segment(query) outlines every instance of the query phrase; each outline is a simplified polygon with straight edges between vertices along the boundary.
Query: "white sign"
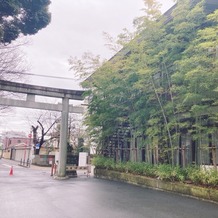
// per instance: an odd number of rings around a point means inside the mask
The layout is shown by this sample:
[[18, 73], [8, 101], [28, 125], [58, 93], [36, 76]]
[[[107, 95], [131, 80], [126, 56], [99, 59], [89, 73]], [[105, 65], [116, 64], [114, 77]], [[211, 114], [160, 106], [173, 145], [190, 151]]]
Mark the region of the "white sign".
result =
[[87, 161], [88, 153], [86, 152], [80, 152], [79, 155], [79, 164], [77, 165], [82, 166], [87, 166]]

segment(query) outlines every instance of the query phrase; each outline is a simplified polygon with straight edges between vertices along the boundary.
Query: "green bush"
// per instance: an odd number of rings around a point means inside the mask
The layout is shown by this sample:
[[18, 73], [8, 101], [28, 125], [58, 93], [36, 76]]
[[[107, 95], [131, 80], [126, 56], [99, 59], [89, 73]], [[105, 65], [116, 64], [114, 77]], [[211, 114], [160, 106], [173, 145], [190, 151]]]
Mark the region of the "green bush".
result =
[[92, 164], [97, 168], [102, 168], [100, 167], [104, 168], [102, 167], [104, 163], [103, 164], [103, 159], [101, 157], [97, 156], [98, 157], [94, 157], [92, 160]]
[[126, 172], [126, 163], [123, 162], [119, 162], [115, 164], [115, 166], [114, 170], [115, 170], [119, 172]]
[[144, 174], [143, 175], [150, 177], [156, 177], [156, 170], [157, 166], [156, 165], [152, 165], [147, 163], [143, 163], [144, 167]]
[[97, 168], [102, 169], [109, 168], [107, 169], [112, 169], [114, 164], [114, 163], [113, 159], [100, 156], [96, 156], [98, 157], [94, 157], [92, 161], [92, 164]]
[[218, 171], [216, 170], [211, 170], [209, 176], [208, 181], [208, 185], [215, 187], [218, 186]]
[[195, 184], [203, 184], [203, 177], [205, 176], [204, 171], [202, 171], [199, 167], [193, 166], [189, 166], [184, 169], [185, 175], [186, 180], [188, 180]]
[[197, 168], [197, 169], [195, 168], [192, 172], [188, 174], [188, 178], [195, 184], [198, 185], [202, 185], [214, 187], [218, 186], [218, 174], [217, 170], [212, 169], [210, 170], [204, 170]]
[[161, 180], [174, 182], [175, 181], [183, 182], [188, 180], [191, 183], [198, 185], [202, 185], [214, 187], [218, 187], [218, 174], [217, 170], [203, 170], [198, 167], [193, 166], [189, 166], [184, 169], [178, 166], [173, 166], [166, 164], [157, 165], [153, 165], [143, 162], [115, 162], [113, 158], [108, 158], [100, 156], [96, 156], [98, 157], [94, 157], [92, 162], [95, 167], [101, 169], [115, 170], [119, 172], [132, 173], [132, 174], [145, 176], [157, 178]]
[[142, 175], [144, 174], [144, 170], [143, 163], [139, 162], [127, 162], [126, 165], [126, 172], [133, 173], [133, 174]]
[[161, 164], [163, 165], [158, 165], [156, 171], [156, 175], [159, 179], [167, 181], [173, 181], [171, 182], [178, 181], [183, 181], [185, 180], [185, 176], [183, 171], [182, 170], [179, 166], [173, 166], [165, 164]]

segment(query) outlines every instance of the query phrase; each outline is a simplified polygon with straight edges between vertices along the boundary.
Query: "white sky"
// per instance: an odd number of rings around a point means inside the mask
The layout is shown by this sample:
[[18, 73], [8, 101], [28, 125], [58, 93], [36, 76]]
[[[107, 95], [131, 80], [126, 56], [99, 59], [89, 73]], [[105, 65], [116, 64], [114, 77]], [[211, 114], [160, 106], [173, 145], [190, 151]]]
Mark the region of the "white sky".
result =
[[[36, 35], [29, 37], [30, 43], [23, 49], [26, 55], [30, 68], [29, 73], [44, 75], [74, 78], [73, 72], [69, 70], [68, 60], [70, 56], [76, 56], [80, 57], [83, 53], [89, 51], [104, 58], [108, 58], [113, 54], [104, 46], [105, 42], [102, 32], [106, 32], [113, 36], [116, 36], [121, 33], [123, 28], [132, 29], [132, 23], [133, 19], [141, 15], [141, 10], [143, 7], [143, 0], [53, 0], [50, 9], [52, 16], [52, 20], [49, 26], [38, 32]], [[30, 129], [29, 123], [26, 120], [26, 114], [32, 110], [14, 109], [13, 116], [9, 115], [4, 118], [0, 117], [0, 130], [20, 130], [29, 131]], [[78, 82], [73, 80], [60, 80], [34, 76], [29, 78], [29, 82], [30, 84], [60, 88], [73, 89], [80, 89]], [[173, 5], [172, 0], [158, 0], [163, 6], [163, 11], [165, 11]]]
[[[52, 16], [52, 20], [50, 25], [35, 35], [31, 37], [31, 43], [25, 49], [31, 68], [31, 73], [74, 78], [73, 72], [69, 70], [68, 60], [70, 56], [81, 56], [84, 52], [89, 51], [104, 58], [108, 58], [113, 54], [103, 45], [106, 43], [103, 37], [103, 31], [115, 36], [116, 36], [121, 32], [123, 28], [132, 29], [132, 23], [133, 19], [141, 14], [144, 5], [143, 0], [63, 0], [53, 0], [50, 9]], [[75, 83], [71, 81], [33, 77], [31, 83], [62, 88], [77, 89], [79, 85], [71, 85]], [[172, 5], [172, 0], [162, 0], [162, 4], [164, 2], [164, 11]]]

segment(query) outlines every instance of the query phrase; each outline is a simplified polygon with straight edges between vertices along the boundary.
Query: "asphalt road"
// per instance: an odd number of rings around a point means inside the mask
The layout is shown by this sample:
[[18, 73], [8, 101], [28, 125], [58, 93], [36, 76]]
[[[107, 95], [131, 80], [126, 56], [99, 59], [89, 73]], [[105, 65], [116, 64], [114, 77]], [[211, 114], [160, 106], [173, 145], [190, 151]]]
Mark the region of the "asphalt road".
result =
[[[98, 179], [91, 177], [87, 178], [85, 175], [81, 174], [76, 178], [72, 178], [67, 180], [54, 180], [50, 175], [50, 169], [37, 167], [25, 168], [17, 166], [17, 163], [0, 159], [0, 218], [218, 218], [218, 204], [199, 200], [171, 193], [148, 189], [118, 182], [114, 182]], [[13, 170], [13, 175], [9, 175], [11, 165], [14, 165]]]

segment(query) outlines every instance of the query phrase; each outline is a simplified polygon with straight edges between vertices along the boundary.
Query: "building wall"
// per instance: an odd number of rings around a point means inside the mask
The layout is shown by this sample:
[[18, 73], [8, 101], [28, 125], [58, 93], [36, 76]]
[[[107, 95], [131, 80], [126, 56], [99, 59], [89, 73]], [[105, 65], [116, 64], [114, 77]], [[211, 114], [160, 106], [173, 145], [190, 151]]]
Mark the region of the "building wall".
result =
[[18, 161], [27, 162], [28, 159], [30, 159], [30, 152], [31, 152], [30, 148], [25, 148], [21, 149], [18, 149], [14, 150], [15, 156], [14, 154], [14, 158], [13, 155], [11, 156], [15, 159], [12, 160]]
[[6, 159], [10, 159], [11, 155], [11, 149], [5, 149], [7, 150], [3, 150], [3, 154], [2, 157]]
[[5, 137], [3, 140], [3, 148], [7, 149], [8, 147], [12, 147], [17, 145], [18, 144], [24, 143], [24, 144], [28, 145], [32, 143], [32, 139], [28, 138], [18, 137]]

